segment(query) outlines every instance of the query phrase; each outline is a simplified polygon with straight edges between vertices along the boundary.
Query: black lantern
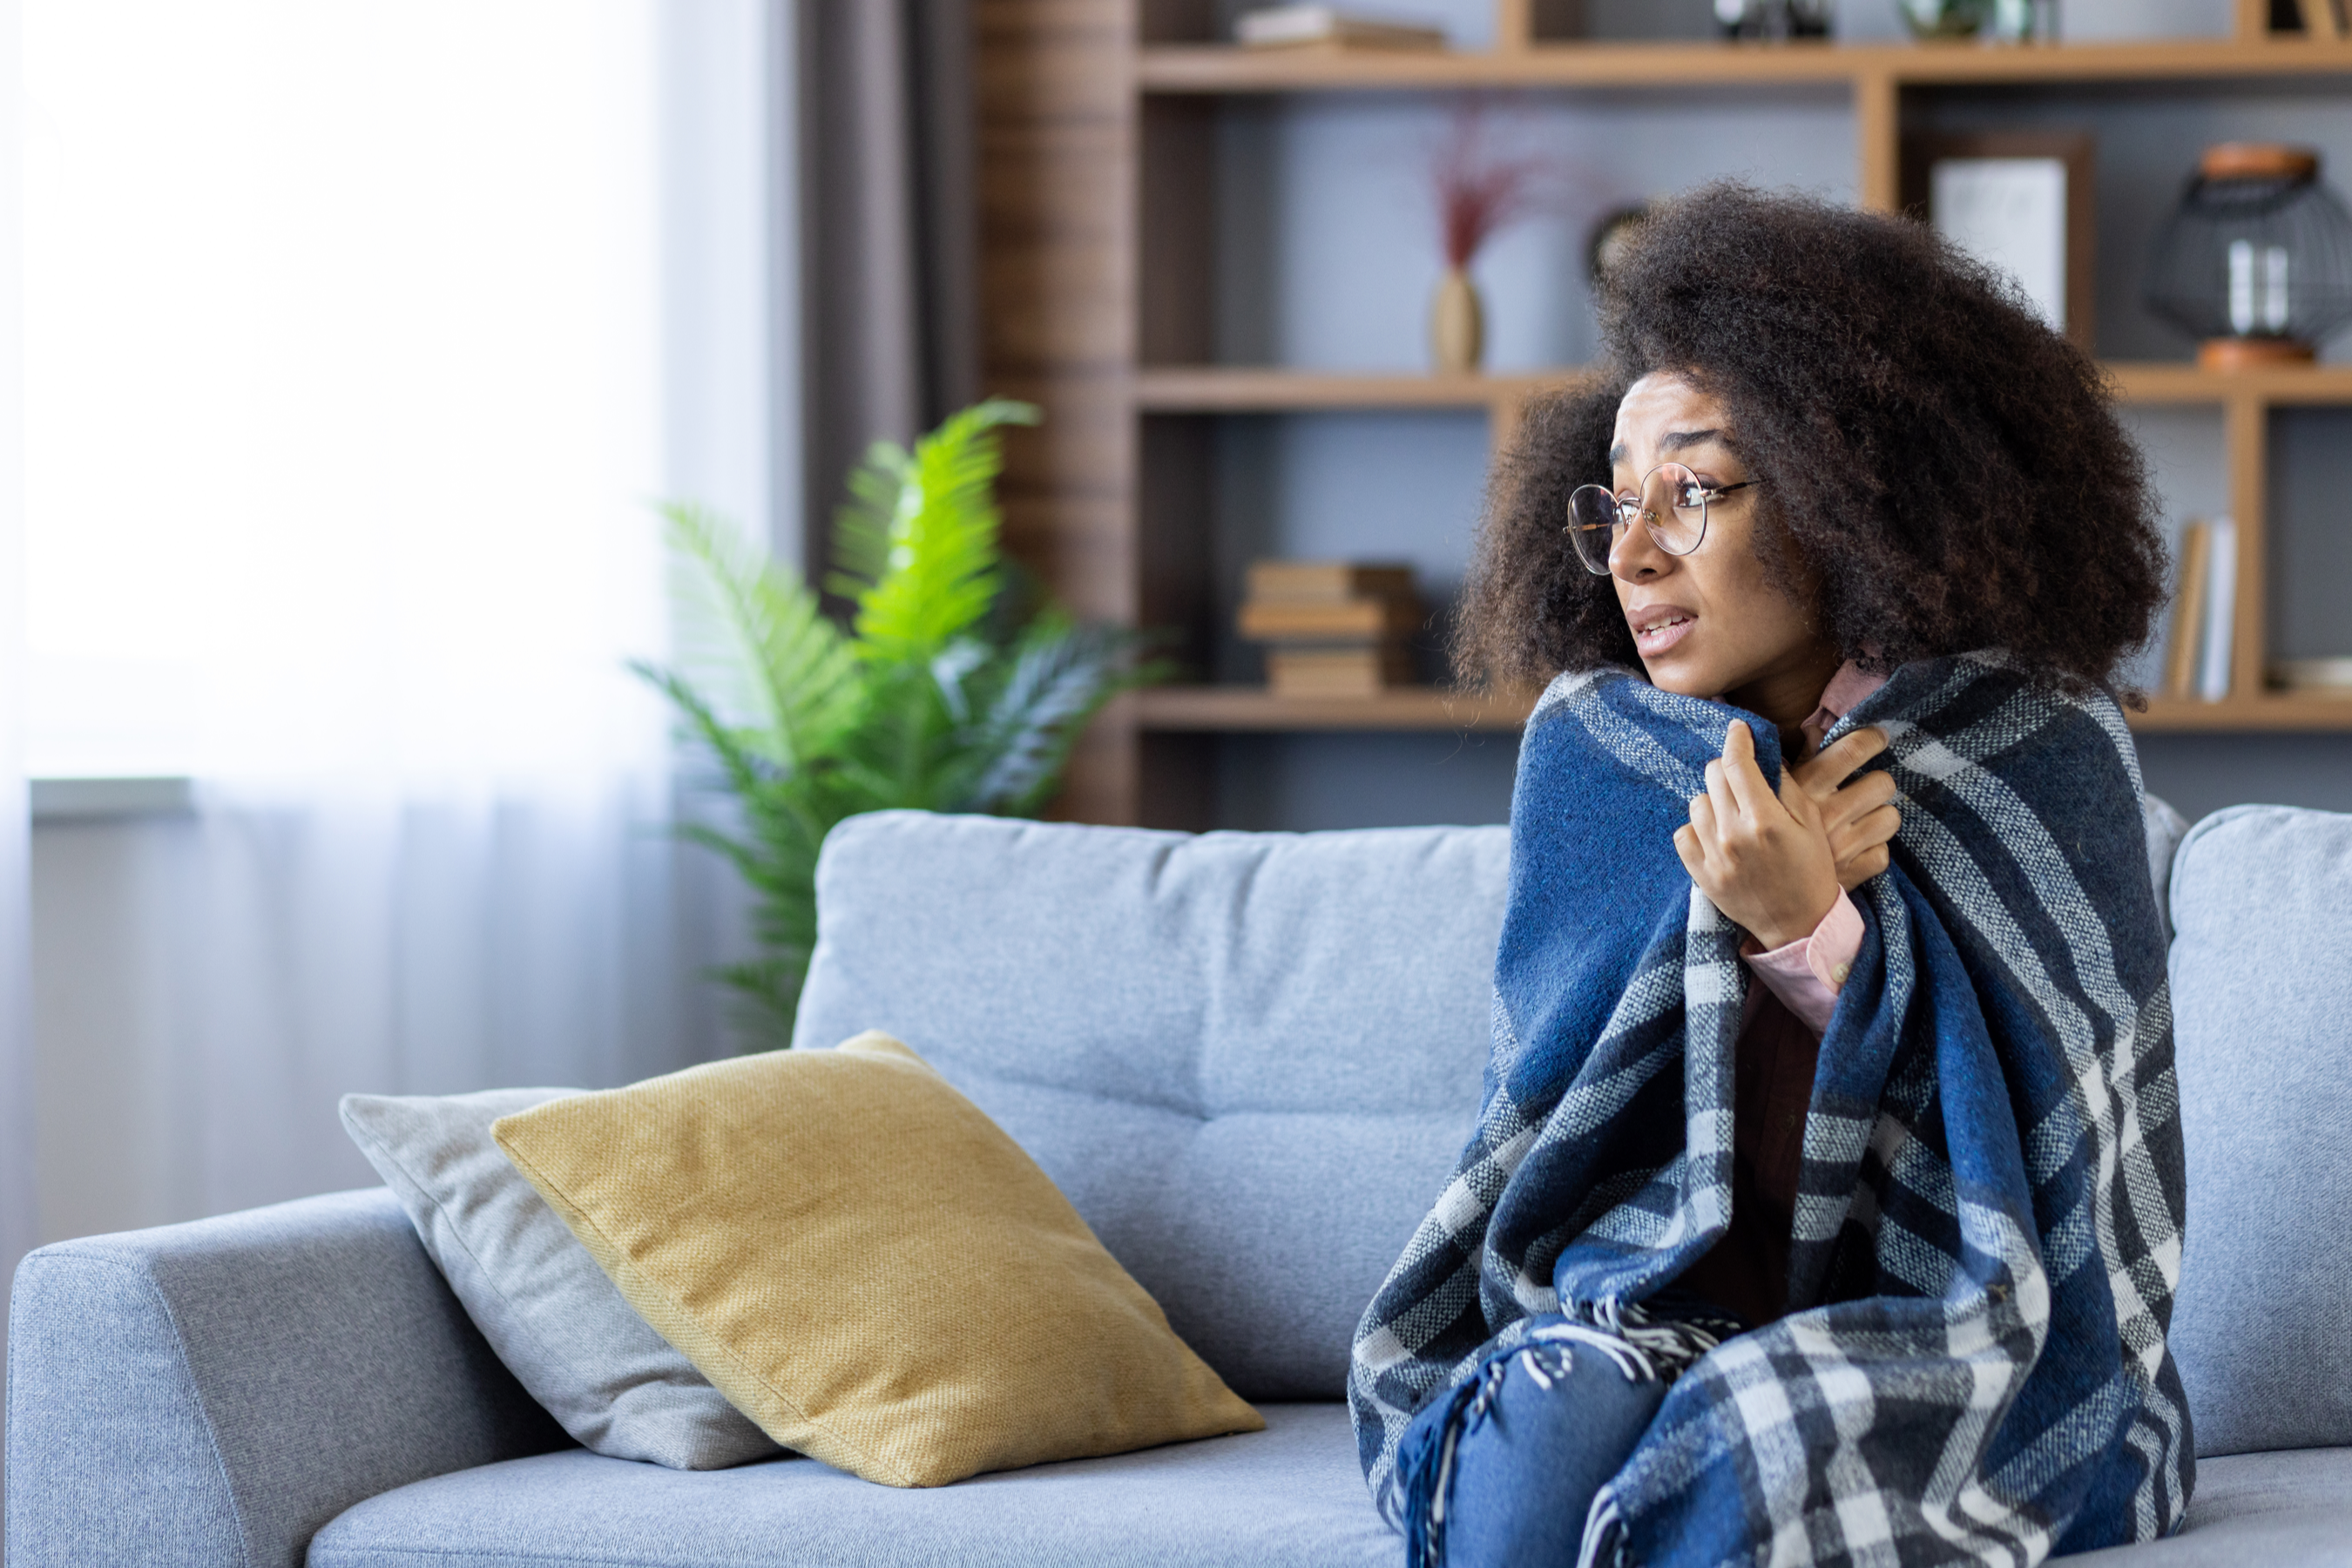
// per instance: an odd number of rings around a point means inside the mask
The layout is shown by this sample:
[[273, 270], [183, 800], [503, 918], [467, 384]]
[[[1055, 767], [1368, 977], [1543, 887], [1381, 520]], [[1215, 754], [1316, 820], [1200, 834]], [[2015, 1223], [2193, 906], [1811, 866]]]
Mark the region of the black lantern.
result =
[[2156, 247], [2143, 299], [2154, 313], [2201, 341], [2198, 361], [2204, 368], [2223, 370], [2311, 362], [2319, 341], [2352, 316], [2352, 215], [2318, 177], [2319, 155], [2313, 149], [2263, 143], [2226, 143], [2209, 148]]

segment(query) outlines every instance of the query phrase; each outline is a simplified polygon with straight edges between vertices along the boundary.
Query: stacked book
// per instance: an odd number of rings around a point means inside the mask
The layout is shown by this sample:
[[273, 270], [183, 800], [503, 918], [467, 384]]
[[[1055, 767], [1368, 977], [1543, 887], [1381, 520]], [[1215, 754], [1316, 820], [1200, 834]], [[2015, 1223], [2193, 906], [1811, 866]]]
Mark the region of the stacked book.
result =
[[2164, 692], [2168, 696], [2219, 701], [2230, 695], [2236, 594], [2237, 538], [2232, 519], [2189, 521], [2182, 533], [2179, 576], [2168, 637]]
[[2352, 699], [2352, 658], [2335, 657], [2277, 660], [2270, 668], [2271, 684], [2288, 692]]
[[1329, 562], [1261, 561], [1247, 569], [1247, 596], [1239, 612], [1238, 629], [1243, 638], [1265, 643], [1269, 688], [1277, 695], [1308, 697], [1366, 697], [1414, 681], [1408, 640], [1423, 623], [1423, 614], [1410, 566]]
[[1236, 42], [1252, 48], [1399, 49], [1436, 49], [1444, 47], [1446, 35], [1438, 27], [1367, 16], [1325, 4], [1294, 4], [1262, 8], [1244, 13], [1235, 23]]

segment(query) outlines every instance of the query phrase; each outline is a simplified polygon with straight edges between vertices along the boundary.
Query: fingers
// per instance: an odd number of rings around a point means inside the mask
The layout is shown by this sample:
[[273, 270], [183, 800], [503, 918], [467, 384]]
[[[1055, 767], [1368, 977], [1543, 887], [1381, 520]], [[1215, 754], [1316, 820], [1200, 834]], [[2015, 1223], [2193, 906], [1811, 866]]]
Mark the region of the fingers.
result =
[[1900, 830], [1901, 814], [1892, 805], [1883, 805], [1862, 816], [1832, 840], [1840, 885], [1849, 892], [1886, 869], [1890, 863], [1889, 845]]
[[1778, 798], [1790, 816], [1800, 824], [1810, 827], [1825, 826], [1821, 805], [1792, 768], [1783, 766]]
[[1689, 804], [1689, 827], [1676, 830], [1678, 841], [1683, 833], [1692, 833], [1700, 853], [1704, 858], [1719, 840], [1718, 815], [1715, 800], [1709, 795], [1701, 795], [1693, 798]]
[[1863, 727], [1843, 737], [1797, 769], [1804, 781], [1818, 797], [1834, 789], [1870, 759], [1886, 748], [1888, 739], [1885, 731], [1875, 727]]
[[1885, 845], [1862, 851], [1852, 859], [1840, 862], [1838, 868], [1838, 878], [1843, 889], [1853, 892], [1873, 878], [1886, 870], [1890, 863], [1890, 852]]
[[1704, 884], [1706, 872], [1706, 861], [1700, 838], [1692, 826], [1686, 825], [1676, 829], [1673, 837], [1675, 850], [1685, 868], [1695, 882]]
[[1708, 766], [1709, 793], [1716, 793], [1719, 780], [1741, 815], [1759, 824], [1767, 820], [1766, 805], [1777, 803], [1756, 762], [1753, 735], [1744, 721], [1735, 720], [1728, 724], [1721, 760]]
[[1899, 834], [1902, 820], [1898, 810], [1891, 805], [1882, 806], [1865, 815], [1851, 826], [1846, 836], [1849, 853], [1889, 843]]
[[1832, 792], [1819, 801], [1823, 826], [1834, 835], [1843, 827], [1895, 801], [1899, 791], [1891, 774], [1884, 772], [1872, 772]]
[[[1706, 830], [1711, 845], [1720, 843], [1724, 837], [1740, 830], [1746, 818], [1739, 799], [1731, 784], [1729, 764], [1720, 758], [1708, 763], [1705, 771], [1706, 792], [1705, 798], [1711, 810], [1712, 819]], [[1695, 800], [1693, 821], [1697, 823]]]

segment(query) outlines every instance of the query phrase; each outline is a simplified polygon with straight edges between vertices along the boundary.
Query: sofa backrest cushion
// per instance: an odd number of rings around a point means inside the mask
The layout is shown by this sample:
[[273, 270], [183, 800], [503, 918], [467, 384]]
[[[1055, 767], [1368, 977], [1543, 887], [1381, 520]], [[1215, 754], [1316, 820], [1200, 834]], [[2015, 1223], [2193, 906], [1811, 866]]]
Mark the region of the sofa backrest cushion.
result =
[[2174, 934], [2169, 910], [2170, 868], [2189, 825], [2169, 804], [2154, 795], [2144, 796], [2143, 817], [2150, 873], [2159, 913], [2168, 942]]
[[826, 1047], [869, 1027], [903, 1038], [1000, 1123], [1054, 1178], [1108, 1247], [1159, 1300], [1177, 1331], [1246, 1399], [1339, 1398], [1356, 1321], [1445, 1180], [1475, 1120], [1488, 1041], [1491, 970], [1506, 898], [1507, 833], [1500, 827], [1401, 829], [1304, 835], [1179, 834], [898, 812], [858, 817], [834, 830], [818, 868], [820, 935], [798, 1016], [796, 1043]]
[[2186, 1144], [2188, 1217], [2171, 1343], [2186, 1386], [2200, 1456], [2352, 1444], [2352, 816], [2248, 805], [2207, 816], [2189, 832], [2172, 867], [2171, 907], [2177, 931], [2170, 963], [2181, 1123]]
[[[1306, 834], [1179, 834], [894, 811], [850, 819], [829, 837], [818, 870], [820, 931], [795, 1029], [799, 1047], [830, 1047], [869, 1027], [903, 1038], [986, 1110], [1052, 1175], [1115, 1257], [1157, 1298], [1179, 1332], [1246, 1399], [1340, 1398], [1352, 1334], [1362, 1310], [1444, 1183], [1475, 1121], [1489, 1036], [1493, 961], [1507, 895], [1507, 830], [1444, 827]], [[2152, 800], [2146, 823], [2152, 872], [2161, 887], [2182, 826], [2177, 813]]]

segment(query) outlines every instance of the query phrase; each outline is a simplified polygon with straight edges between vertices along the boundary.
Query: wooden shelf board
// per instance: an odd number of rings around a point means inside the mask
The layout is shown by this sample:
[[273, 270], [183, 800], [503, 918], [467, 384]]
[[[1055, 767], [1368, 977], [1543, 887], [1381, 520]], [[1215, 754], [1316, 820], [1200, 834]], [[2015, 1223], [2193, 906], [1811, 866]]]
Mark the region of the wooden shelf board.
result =
[[1534, 699], [1524, 696], [1489, 696], [1427, 687], [1398, 689], [1372, 698], [1281, 698], [1262, 687], [1209, 686], [1150, 688], [1134, 694], [1138, 725], [1148, 731], [1517, 731], [1524, 723]]
[[[1265, 412], [1390, 408], [1411, 409], [1476, 408], [1517, 402], [1583, 374], [1579, 367], [1507, 374], [1315, 372], [1268, 366], [1150, 366], [1136, 373], [1136, 406], [1148, 413]], [[2105, 366], [2123, 402], [2137, 404], [2220, 404], [2245, 395], [2269, 404], [2352, 404], [2352, 364], [2296, 367], [2238, 374], [2208, 373], [2189, 363], [2112, 362]]]
[[1551, 43], [1515, 51], [1250, 50], [1229, 45], [1149, 46], [1137, 52], [1136, 77], [1140, 90], [1161, 93], [1222, 93], [1504, 87], [1672, 87], [1689, 84], [1827, 85], [1877, 79], [1920, 85], [2217, 81], [2352, 74], [2352, 44], [2290, 39], [2249, 42], [2201, 38], [2016, 47], [1797, 44], [1761, 46], [1706, 42]]
[[1223, 412], [1388, 408], [1481, 408], [1521, 400], [1540, 388], [1555, 385], [1580, 374], [1573, 368], [1535, 374], [1497, 375], [1442, 373], [1331, 373], [1250, 366], [1169, 366], [1140, 369], [1136, 375], [1136, 405], [1149, 412]]
[[2246, 395], [2266, 404], [2352, 404], [2352, 365], [2298, 366], [2231, 374], [2201, 371], [2191, 363], [2109, 362], [2106, 366], [2122, 401], [2138, 404], [2179, 404], [2220, 403]]
[[2144, 732], [2243, 731], [2322, 731], [2352, 730], [2352, 698], [2320, 695], [2270, 693], [2250, 698], [2232, 698], [2213, 703], [2184, 699], [2151, 698], [2147, 710], [2127, 716], [2132, 728]]
[[[1134, 713], [1140, 729], [1161, 731], [1512, 731], [1521, 727], [1533, 703], [1529, 695], [1480, 695], [1437, 688], [1402, 688], [1376, 697], [1312, 699], [1277, 696], [1264, 688], [1209, 685], [1154, 688], [1135, 694]], [[2153, 699], [2147, 711], [2128, 715], [2132, 728], [2142, 732], [2320, 731], [2352, 731], [2352, 697], [2267, 694], [2210, 703], [2191, 700]]]

